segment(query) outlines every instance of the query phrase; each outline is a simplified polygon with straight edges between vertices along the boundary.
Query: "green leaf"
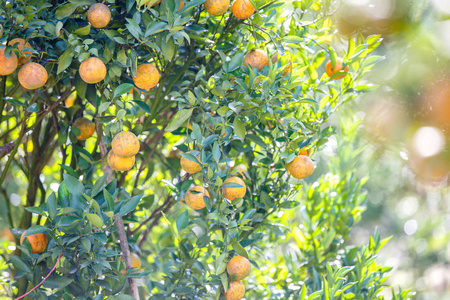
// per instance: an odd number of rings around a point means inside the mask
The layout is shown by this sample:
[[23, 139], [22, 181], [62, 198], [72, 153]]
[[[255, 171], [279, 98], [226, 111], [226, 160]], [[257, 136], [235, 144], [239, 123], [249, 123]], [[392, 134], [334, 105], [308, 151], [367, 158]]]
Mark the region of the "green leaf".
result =
[[132, 19], [130, 19], [126, 18], [126, 20], [129, 22], [126, 24], [125, 25], [130, 33], [137, 39], [141, 39], [140, 38], [143, 34], [141, 29], [137, 23]]
[[109, 193], [107, 189], [104, 189], [103, 192], [104, 197], [106, 202], [108, 211], [114, 211], [114, 209], [115, 205], [113, 196]]
[[166, 131], [171, 132], [179, 128], [183, 123], [187, 121], [188, 118], [190, 118], [193, 112], [194, 108], [189, 108], [191, 109], [183, 109], [177, 112], [171, 120], [167, 127], [166, 126]]
[[242, 140], [246, 139], [245, 138], [245, 134], [246, 132], [244, 123], [242, 123], [236, 116], [233, 123], [235, 134]]
[[283, 39], [286, 43], [290, 43], [295, 44], [300, 43], [304, 40], [301, 37], [292, 35], [287, 35], [289, 36], [285, 36]]
[[256, 211], [256, 209], [251, 209], [247, 211], [243, 214], [243, 215], [240, 220], [242, 221], [243, 220], [251, 218], [251, 217]]
[[131, 212], [136, 208], [139, 203], [139, 202], [143, 195], [138, 195], [131, 198], [124, 203], [120, 209], [119, 214], [120, 218], [121, 217]]
[[91, 25], [89, 23], [87, 26], [80, 28], [74, 31], [75, 34], [80, 35], [87, 35], [89, 34], [91, 29]]
[[25, 210], [29, 211], [29, 212], [44, 216], [47, 216], [46, 212], [41, 208], [39, 207], [25, 207]]
[[226, 266], [225, 259], [228, 255], [228, 253], [224, 252], [218, 257], [215, 263], [216, 271], [216, 275], [219, 275], [225, 271]]
[[80, 218], [73, 216], [65, 216], [61, 218], [58, 224], [58, 226], [65, 227], [71, 226], [74, 222], [76, 222], [80, 221]]
[[245, 257], [248, 258], [248, 254], [244, 248], [240, 245], [238, 241], [235, 241], [235, 242], [231, 244], [233, 249], [237, 254]]
[[114, 97], [116, 97], [127, 93], [133, 89], [134, 85], [129, 83], [124, 83], [120, 85], [114, 90]]
[[75, 76], [75, 89], [77, 93], [77, 96], [81, 98], [79, 99], [85, 100], [86, 98], [87, 83], [80, 78], [78, 71]]
[[176, 222], [177, 231], [179, 232], [188, 226], [189, 222], [189, 215], [187, 210], [186, 210], [178, 216]]
[[74, 54], [74, 53], [71, 47], [68, 47], [65, 51], [59, 58], [58, 63], [57, 74], [59, 74], [69, 67], [72, 62]]
[[161, 45], [161, 49], [165, 58], [169, 61], [171, 61], [175, 53], [175, 47], [174, 40], [171, 35], [167, 41], [165, 37], [162, 38]]
[[66, 174], [63, 174], [64, 181], [67, 189], [70, 193], [76, 196], [82, 196], [83, 193], [85, 193], [85, 189], [83, 184], [74, 177], [70, 175], [65, 173]]
[[244, 56], [245, 54], [241, 52], [237, 54], [232, 57], [228, 64], [228, 73], [229, 73], [235, 70], [241, 66], [243, 62]]
[[26, 230], [25, 238], [26, 237], [32, 235], [34, 235], [40, 233], [46, 233], [49, 229], [46, 227], [39, 225], [34, 225]]
[[16, 270], [21, 271], [27, 273], [31, 273], [32, 271], [29, 265], [23, 258], [10, 254], [9, 256], [9, 260], [12, 264]]
[[96, 227], [98, 228], [102, 228], [103, 226], [103, 222], [101, 218], [96, 214], [91, 213], [87, 213], [86, 216], [91, 223]]
[[63, 276], [51, 276], [44, 281], [43, 286], [47, 288], [54, 289], [62, 289], [69, 284], [75, 279], [67, 277]]
[[93, 188], [92, 188], [90, 196], [93, 197], [94, 197], [101, 192], [102, 189], [106, 186], [107, 178], [109, 174], [105, 174], [96, 181]]
[[56, 196], [54, 192], [52, 192], [52, 193], [47, 199], [47, 203], [49, 215], [51, 219], [54, 219], [55, 215], [56, 217], [57, 205], [57, 200]]
[[151, 113], [150, 108], [147, 103], [144, 102], [139, 100], [135, 100], [132, 102], [134, 102], [145, 112], [150, 115]]
[[4, 100], [14, 105], [17, 105], [26, 107], [27, 105], [24, 103], [16, 99], [9, 97], [3, 97]]
[[55, 18], [59, 20], [60, 20], [69, 16], [75, 11], [79, 4], [67, 3], [57, 9], [55, 13]]
[[237, 183], [231, 182], [227, 182], [229, 183], [224, 183], [226, 184], [222, 185], [222, 188], [242, 188], [243, 186]]

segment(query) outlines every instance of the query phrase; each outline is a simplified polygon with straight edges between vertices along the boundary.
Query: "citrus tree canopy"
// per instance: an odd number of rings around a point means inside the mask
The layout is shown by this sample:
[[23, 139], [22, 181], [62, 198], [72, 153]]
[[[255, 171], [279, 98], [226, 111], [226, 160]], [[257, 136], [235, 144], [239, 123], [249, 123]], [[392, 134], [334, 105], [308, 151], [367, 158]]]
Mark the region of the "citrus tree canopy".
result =
[[[362, 79], [382, 57], [371, 54], [381, 42], [380, 36], [338, 36], [330, 18], [336, 9], [331, 1], [203, 0], [109, 0], [100, 4], [90, 0], [18, 1], [0, 0], [0, 158], [1, 213], [3, 226], [9, 227], [12, 235], [0, 252], [1, 281], [5, 283], [0, 293], [13, 297], [25, 295], [39, 299], [140, 299], [383, 299], [380, 293], [388, 270], [375, 262], [376, 254], [386, 242], [376, 233], [367, 246], [343, 247], [351, 227], [359, 220], [365, 195], [361, 190], [363, 183], [352, 176], [353, 169], [340, 166], [339, 177], [317, 168], [314, 153], [321, 150], [335, 131], [326, 121], [344, 103], [375, 88]], [[288, 256], [275, 255], [287, 233], [296, 246]], [[290, 228], [291, 214], [282, 215], [293, 210], [301, 213], [301, 227]], [[409, 292], [399, 292], [396, 299], [407, 299]], [[278, 257], [268, 265], [264, 258]]]

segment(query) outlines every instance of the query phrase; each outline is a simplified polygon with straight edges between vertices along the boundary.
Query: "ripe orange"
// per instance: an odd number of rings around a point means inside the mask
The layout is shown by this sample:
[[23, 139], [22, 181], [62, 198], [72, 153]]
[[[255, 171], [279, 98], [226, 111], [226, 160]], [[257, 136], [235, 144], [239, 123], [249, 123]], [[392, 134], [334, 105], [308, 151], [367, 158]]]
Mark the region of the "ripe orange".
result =
[[[47, 245], [48, 241], [47, 236], [43, 233], [38, 233], [38, 234], [27, 236], [26, 238], [31, 245], [32, 251], [32, 253], [42, 253], [45, 249]], [[24, 231], [20, 239], [20, 244], [22, 245], [24, 241], [25, 237], [26, 231]]]
[[261, 71], [263, 67], [269, 64], [269, 59], [267, 53], [260, 49], [255, 49], [248, 51], [244, 58], [244, 65], [246, 66], [250, 66], [251, 68], [255, 68]]
[[21, 85], [25, 88], [30, 90], [39, 88], [45, 85], [48, 79], [48, 74], [45, 68], [41, 65], [33, 62], [29, 62], [22, 67], [19, 71], [18, 75], [18, 79]]
[[302, 155], [298, 155], [298, 156], [294, 158], [295, 159], [286, 165], [287, 169], [290, 174], [294, 177], [298, 179], [302, 179], [307, 177], [311, 175], [314, 171], [314, 165], [312, 161], [308, 156]]
[[108, 154], [107, 157], [107, 162], [110, 167], [115, 171], [127, 171], [131, 169], [134, 166], [135, 162], [135, 156], [132, 156], [128, 158], [123, 158], [119, 156], [115, 155], [115, 154], [112, 149]]
[[250, 17], [254, 14], [255, 10], [254, 6], [252, 4], [249, 0], [237, 0], [233, 3], [232, 8], [232, 12], [235, 17], [239, 19], [246, 19]]
[[3, 48], [0, 48], [0, 75], [8, 75], [14, 72], [16, 69], [18, 65], [18, 59], [15, 53], [13, 52], [12, 52], [10, 57], [8, 58], [5, 57], [5, 47], [1, 47]]
[[250, 263], [248, 259], [242, 256], [235, 256], [228, 262], [227, 267], [227, 272], [229, 276], [230, 276], [232, 280], [241, 280], [245, 278], [249, 275], [251, 270], [251, 266]]
[[154, 87], [158, 84], [160, 77], [160, 75], [157, 69], [154, 65], [150, 64], [142, 64], [137, 67], [137, 75], [133, 76], [133, 80], [136, 86], [139, 88], [147, 91]]
[[311, 151], [311, 149], [306, 147], [304, 147], [300, 150], [299, 155], [309, 156]]
[[94, 3], [89, 9], [87, 15], [89, 23], [95, 28], [102, 28], [106, 27], [109, 23], [111, 19], [111, 12], [109, 8], [105, 4], [99, 3]]
[[[331, 78], [333, 75], [334, 74], [339, 72], [343, 72], [347, 73], [349, 71], [349, 67], [350, 66], [346, 65], [343, 71], [343, 63], [344, 65], [342, 58], [338, 58], [340, 57], [336, 58], [336, 63], [334, 69], [332, 66], [332, 62], [330, 61], [328, 61], [325, 67], [326, 74]], [[335, 80], [341, 79], [342, 78], [346, 76], [348, 74], [343, 74], [332, 78]]]
[[[191, 160], [184, 157], [181, 157], [180, 162], [182, 168], [185, 172], [190, 174], [194, 174], [201, 171], [202, 170], [202, 166], [195, 162]], [[196, 156], [197, 159], [200, 163], [200, 154]]]
[[231, 201], [238, 198], [242, 198], [245, 196], [246, 192], [246, 186], [244, 182], [241, 178], [237, 177], [231, 177], [227, 179], [226, 179], [224, 183], [224, 184], [229, 183], [236, 183], [242, 186], [243, 187], [237, 188], [228, 187], [230, 188], [222, 188], [222, 192], [225, 198]]
[[107, 72], [105, 64], [99, 58], [95, 57], [90, 57], [82, 62], [79, 68], [79, 72], [81, 79], [87, 83], [92, 84], [93, 84], [97, 83], [101, 81], [105, 78]]
[[204, 3], [205, 9], [210, 15], [214, 16], [218, 16], [224, 14], [228, 9], [230, 4], [230, 0], [206, 0]]
[[[139, 269], [142, 266], [140, 257], [135, 253], [130, 253], [131, 258], [132, 266]], [[125, 274], [127, 270], [123, 269], [121, 271], [122, 274]], [[121, 257], [120, 260], [123, 261], [123, 257]]]
[[77, 136], [77, 140], [85, 140], [92, 136], [95, 131], [95, 123], [86, 118], [83, 117], [78, 119], [73, 123], [72, 127], [76, 128], [80, 130], [80, 134]]
[[112, 141], [112, 149], [116, 155], [120, 157], [127, 158], [134, 156], [138, 153], [140, 149], [140, 145], [139, 140], [133, 132], [127, 131], [122, 131], [115, 136]]
[[[210, 194], [210, 193], [204, 188], [200, 186], [197, 186], [190, 188], [186, 193], [185, 197], [186, 205], [191, 208], [197, 210], [204, 208], [206, 205], [204, 202], [203, 197], [206, 196], [211, 199]], [[193, 193], [190, 191], [194, 191], [199, 193]]]
[[237, 280], [235, 281], [231, 281], [229, 284], [229, 288], [225, 294], [225, 296], [226, 300], [239, 300], [243, 298], [245, 294], [245, 287], [243, 283], [241, 281]]
[[244, 165], [244, 164], [240, 164], [233, 169], [238, 172], [243, 178], [244, 176], [244, 174], [247, 170], [247, 166]]
[[[15, 38], [10, 41], [9, 41], [8, 45], [13, 46], [16, 44], [17, 44], [17, 48], [19, 51], [19, 53], [21, 53], [23, 48], [26, 47], [31, 48], [31, 46], [27, 41], [25, 44], [25, 40], [21, 38]], [[28, 51], [25, 51], [24, 54], [28, 54], [28, 56], [26, 57], [22, 57], [18, 58], [18, 65], [22, 65], [26, 63], [31, 59], [31, 55], [32, 53]]]

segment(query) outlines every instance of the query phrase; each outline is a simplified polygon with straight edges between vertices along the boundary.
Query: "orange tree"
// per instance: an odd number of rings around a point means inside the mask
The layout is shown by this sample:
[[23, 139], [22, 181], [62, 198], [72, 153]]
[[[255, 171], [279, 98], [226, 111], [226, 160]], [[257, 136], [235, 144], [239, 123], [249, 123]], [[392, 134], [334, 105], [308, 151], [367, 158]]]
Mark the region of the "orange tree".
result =
[[[10, 227], [14, 242], [6, 241], [2, 256], [3, 294], [54, 299], [150, 298], [155, 299], [234, 299], [278, 296], [274, 290], [284, 289], [286, 298], [305, 299], [330, 299], [330, 292], [338, 299], [364, 299], [377, 296], [381, 287], [367, 271], [374, 259], [357, 264], [356, 253], [345, 264], [349, 269], [333, 271], [328, 263], [341, 257], [340, 250], [351, 226], [347, 218], [358, 218], [360, 201], [346, 214], [336, 234], [327, 236], [323, 246], [315, 239], [305, 253], [313, 255], [323, 251], [325, 259], [311, 259], [305, 267], [308, 271], [294, 278], [306, 282], [301, 292], [293, 293], [287, 284], [267, 286], [265, 295], [245, 288], [245, 278], [258, 268], [258, 255], [269, 250], [264, 235], [280, 241], [280, 230], [275, 221], [280, 212], [298, 207], [297, 197], [306, 177], [315, 176], [313, 157], [335, 131], [325, 123], [341, 104], [375, 88], [360, 81], [381, 57], [369, 55], [381, 42], [380, 36], [336, 36], [330, 18], [334, 9], [325, 1], [185, 0], [132, 0], [97, 3], [91, 0], [17, 1], [0, 0], [1, 47], [0, 52], [0, 179], [3, 226]], [[318, 183], [322, 190], [335, 189], [344, 198], [347, 190], [322, 178]], [[339, 202], [326, 213], [339, 215]], [[304, 202], [324, 196], [310, 192]], [[351, 284], [341, 287], [353, 280], [361, 280], [358, 291]], [[319, 216], [319, 211], [308, 208], [310, 214]]]

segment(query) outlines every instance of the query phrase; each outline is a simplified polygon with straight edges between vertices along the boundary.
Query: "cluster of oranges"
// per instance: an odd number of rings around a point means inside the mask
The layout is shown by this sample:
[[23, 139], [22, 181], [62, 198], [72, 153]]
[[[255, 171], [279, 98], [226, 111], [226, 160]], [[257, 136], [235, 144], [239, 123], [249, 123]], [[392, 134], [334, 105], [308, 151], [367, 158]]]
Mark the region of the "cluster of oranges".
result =
[[[21, 65], [18, 75], [19, 83], [27, 89], [36, 89], [44, 86], [48, 79], [48, 73], [42, 65], [30, 61], [32, 52], [26, 51], [21, 51], [25, 48], [31, 48], [31, 44], [20, 38], [16, 38], [9, 41], [8, 45], [17, 47], [19, 58], [13, 50], [10, 56], [6, 59], [5, 47], [0, 48], [0, 75], [10, 75]], [[136, 135], [128, 131], [122, 131], [113, 138], [112, 147], [107, 156], [108, 165], [115, 171], [128, 171], [135, 165], [135, 157], [140, 148], [140, 143]], [[225, 293], [225, 299], [230, 300], [238, 300], [245, 296], [245, 287], [241, 280], [247, 277], [251, 271], [251, 266], [249, 260], [242, 256], [235, 256], [227, 264], [227, 270], [230, 280], [229, 287]], [[90, 57], [81, 62], [78, 71], [82, 80], [89, 84], [95, 84], [104, 80], [107, 74], [107, 69], [105, 64], [99, 57]], [[147, 91], [158, 85], [160, 78], [159, 70], [152, 64], [145, 63], [138, 66], [136, 74], [132, 76], [133, 82], [137, 88]], [[314, 170], [314, 165], [307, 152], [302, 150], [292, 161], [286, 164], [287, 171], [295, 178], [302, 179], [311, 175]], [[97, 3], [90, 6], [87, 15], [90, 25], [95, 28], [105, 28], [111, 22], [111, 11], [105, 4]], [[224, 197], [230, 201], [243, 198], [246, 193], [246, 184], [238, 175], [226, 179], [221, 190]], [[186, 205], [192, 209], [198, 210], [206, 207], [204, 197], [208, 197], [212, 204], [211, 195], [204, 186], [194, 186], [187, 191], [185, 197]], [[244, 65], [261, 71], [265, 66], [269, 65], [269, 55], [261, 49], [253, 49], [246, 53], [244, 60]], [[250, 18], [255, 13], [255, 8], [249, 0], [235, 0], [231, 8], [233, 16], [242, 20]], [[341, 58], [337, 58], [334, 65], [329, 60], [325, 67], [325, 72], [330, 78], [335, 80], [343, 78], [350, 69]], [[95, 123], [84, 117], [76, 120], [72, 126], [80, 131], [77, 140], [85, 140], [92, 136], [95, 131]], [[205, 10], [212, 16], [221, 16], [229, 10], [230, 0], [206, 0], [204, 4]], [[26, 240], [31, 244], [32, 253], [40, 253], [45, 250], [48, 243], [47, 236], [43, 233], [27, 236]], [[180, 163], [182, 168], [186, 173], [193, 174], [200, 172], [203, 168], [200, 159], [200, 155], [196, 155], [198, 162], [182, 157]], [[131, 255], [133, 267], [141, 268], [141, 261], [135, 253]], [[282, 77], [291, 72], [293, 60], [289, 59], [288, 65], [283, 68]], [[278, 54], [271, 57], [274, 64], [278, 61]], [[231, 182], [241, 187], [226, 187]], [[25, 231], [20, 240], [21, 245], [25, 241]], [[181, 0], [179, 11], [184, 7], [185, 1]], [[159, 0], [151, 6], [158, 4], [163, 0]], [[242, 171], [237, 170], [239, 166], [235, 168], [242, 176]], [[336, 77], [335, 73], [342, 73]]]
[[31, 48], [31, 45], [21, 38], [14, 38], [8, 42], [8, 46], [16, 46], [20, 54], [19, 58], [14, 51], [11, 51], [10, 55], [7, 59], [5, 51], [7, 47], [0, 47], [0, 75], [9, 75], [15, 72], [18, 67], [22, 65], [18, 74], [18, 80], [23, 87], [30, 90], [36, 89], [42, 87], [48, 81], [48, 74], [46, 69], [41, 65], [33, 62], [29, 62], [31, 53], [28, 51], [21, 51], [25, 48]]
[[107, 160], [108, 164], [113, 170], [118, 171], [128, 171], [134, 166], [135, 162], [135, 155], [139, 152], [140, 148], [140, 144], [139, 140], [133, 132], [127, 131], [122, 131], [115, 136], [112, 141], [112, 148], [109, 152], [107, 156]]
[[[230, 278], [229, 287], [225, 293], [226, 300], [238, 300], [244, 297], [245, 291], [245, 285], [240, 281], [249, 275], [251, 268], [249, 260], [242, 256], [236, 256], [229, 261], [227, 265], [227, 272]], [[287, 171], [294, 177], [298, 179], [302, 179], [311, 175], [314, 171], [314, 165], [312, 161], [309, 157], [309, 149], [302, 148], [299, 154], [290, 162], [286, 164]], [[211, 196], [208, 190], [202, 186], [196, 186], [189, 188], [185, 195], [185, 204], [190, 208], [196, 210], [206, 208], [205, 197], [212, 203]], [[246, 186], [244, 182], [240, 177], [235, 176], [227, 178], [224, 182], [224, 186], [229, 183], [234, 183], [242, 187], [223, 187], [221, 191], [224, 197], [230, 201], [244, 197], [246, 193]], [[200, 172], [203, 168], [200, 155], [195, 156], [197, 161], [182, 156], [180, 160], [180, 164], [182, 168], [186, 173], [193, 174]], [[246, 166], [242, 164], [235, 167], [235, 171], [243, 176]], [[191, 151], [189, 154], [194, 155]]]

